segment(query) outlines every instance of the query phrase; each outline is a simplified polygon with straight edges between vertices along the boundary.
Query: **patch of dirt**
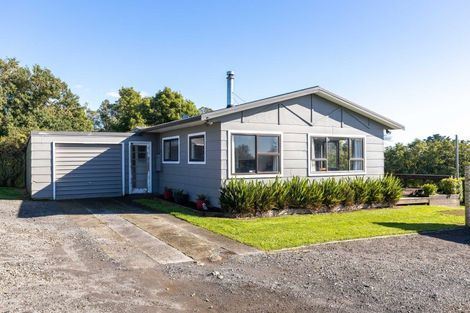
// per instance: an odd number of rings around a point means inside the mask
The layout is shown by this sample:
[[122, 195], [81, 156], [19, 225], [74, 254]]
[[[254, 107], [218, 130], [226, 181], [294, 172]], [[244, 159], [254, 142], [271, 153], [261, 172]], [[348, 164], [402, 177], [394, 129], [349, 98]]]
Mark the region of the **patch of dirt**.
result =
[[218, 263], [198, 263], [192, 262], [168, 265], [160, 265], [122, 239], [100, 222], [85, 214], [61, 214], [53, 202], [0, 201], [0, 312], [12, 312], [31, 311], [32, 307], [37, 312], [318, 312], [470, 312], [470, 267], [470, 231], [463, 229], [424, 235], [416, 235], [328, 244], [292, 251], [232, 257]]

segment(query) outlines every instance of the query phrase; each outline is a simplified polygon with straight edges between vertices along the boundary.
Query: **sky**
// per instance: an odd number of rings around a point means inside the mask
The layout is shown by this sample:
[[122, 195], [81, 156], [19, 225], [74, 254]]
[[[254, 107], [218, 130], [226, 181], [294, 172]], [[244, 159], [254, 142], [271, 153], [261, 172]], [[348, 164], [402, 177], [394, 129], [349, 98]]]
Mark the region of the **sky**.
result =
[[206, 106], [215, 109], [226, 107], [226, 70], [235, 71], [235, 92], [240, 103], [318, 85], [405, 125], [406, 131], [393, 131], [389, 144], [423, 138], [437, 133], [450, 136], [457, 134], [463, 139], [470, 139], [470, 1], [397, 1], [334, 1], [256, 1], [105, 1], [19, 1], [3, 1], [0, 22], [0, 58], [13, 57], [28, 67], [37, 64], [48, 68], [67, 83], [83, 103], [96, 110], [104, 99], [114, 100], [118, 89], [123, 86], [131, 86], [145, 95], [152, 95], [165, 86], [179, 91], [198, 106]]

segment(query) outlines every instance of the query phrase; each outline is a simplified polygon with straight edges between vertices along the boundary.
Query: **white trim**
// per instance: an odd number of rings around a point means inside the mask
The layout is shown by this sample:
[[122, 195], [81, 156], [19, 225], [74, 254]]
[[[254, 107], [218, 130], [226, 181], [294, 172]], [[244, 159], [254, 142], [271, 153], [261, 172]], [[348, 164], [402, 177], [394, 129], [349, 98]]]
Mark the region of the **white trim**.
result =
[[122, 191], [122, 195], [125, 196], [125, 147], [124, 143], [121, 143], [121, 162], [122, 162], [121, 166], [122, 176], [121, 174]]
[[142, 193], [140, 192], [133, 191], [132, 186], [132, 180], [131, 157], [131, 145], [137, 145], [146, 146], [147, 148], [147, 160], [149, 167], [148, 166], [147, 185], [147, 189], [145, 193], [152, 193], [153, 189], [152, 188], [152, 156], [151, 158], [152, 152], [152, 142], [148, 141], [129, 141], [128, 144], [128, 163], [129, 161], [128, 168], [128, 190], [129, 194], [133, 194]]
[[[309, 177], [317, 177], [340, 176], [362, 176], [367, 174], [367, 148], [366, 144], [367, 144], [365, 135], [349, 134], [336, 134], [314, 133], [307, 133], [307, 167], [307, 172]], [[364, 171], [341, 171], [311, 172], [311, 138], [313, 137], [324, 138], [328, 137], [329, 138], [363, 138], [364, 166]]]
[[[187, 160], [188, 164], [206, 164], [207, 157], [206, 150], [207, 152], [206, 137], [206, 132], [200, 132], [196, 133], [192, 133], [187, 135], [187, 141], [188, 145], [187, 154]], [[201, 136], [201, 134], [204, 138], [204, 161], [190, 161], [191, 147], [190, 142], [190, 138], [192, 137]]]
[[[270, 178], [283, 177], [284, 153], [284, 149], [283, 132], [279, 131], [266, 131], [232, 130], [228, 130], [227, 133], [228, 138], [227, 139], [228, 158], [227, 177], [228, 179], [233, 178]], [[256, 174], [238, 174], [232, 173], [232, 169], [234, 169], [234, 153], [232, 140], [232, 136], [237, 134], [241, 134], [264, 135], [278, 135], [280, 138], [280, 173]]]
[[[162, 152], [162, 164], [179, 164], [180, 162], [180, 156], [181, 152], [180, 148], [181, 144], [180, 135], [176, 136], [163, 137], [161, 142], [162, 146], [161, 150]], [[164, 147], [164, 141], [166, 140], [170, 140], [173, 139], [178, 139], [178, 160], [176, 161], [165, 161], [164, 158], [165, 154]]]
[[52, 199], [55, 200], [56, 200], [56, 173], [55, 168], [56, 162], [55, 157], [56, 143], [57, 142], [53, 141], [51, 143], [51, 148], [52, 158], [51, 163], [52, 161], [51, 168], [52, 166], [51, 170], [52, 190]]

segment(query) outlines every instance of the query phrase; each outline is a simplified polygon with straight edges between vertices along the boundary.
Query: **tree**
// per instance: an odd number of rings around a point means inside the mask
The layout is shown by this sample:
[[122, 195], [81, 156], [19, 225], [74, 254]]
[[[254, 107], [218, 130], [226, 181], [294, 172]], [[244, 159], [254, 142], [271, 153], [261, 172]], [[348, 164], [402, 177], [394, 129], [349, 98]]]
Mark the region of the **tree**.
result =
[[183, 97], [181, 93], [174, 91], [167, 87], [159, 91], [152, 97], [142, 97], [140, 93], [135, 90], [131, 87], [122, 87], [119, 91], [119, 99], [112, 103], [108, 100], [103, 101], [98, 111], [100, 118], [100, 123], [103, 131], [129, 131], [137, 127], [141, 127], [154, 125], [180, 119], [186, 116], [195, 116], [200, 114], [193, 102]]
[[92, 123], [87, 117], [85, 108], [80, 105], [78, 96], [72, 93], [67, 84], [52, 74], [50, 70], [35, 65], [31, 68], [21, 66], [16, 59], [0, 59], [0, 181], [0, 185], [22, 185], [24, 176], [24, 155], [23, 151], [31, 130], [80, 131], [87, 131], [92, 130]]
[[207, 113], [213, 112], [213, 110], [212, 109], [208, 107], [203, 106], [199, 108], [198, 111], [200, 115]]
[[168, 87], [164, 87], [164, 90], [159, 90], [151, 100], [145, 114], [147, 125], [154, 125], [167, 122], [181, 119], [185, 116], [190, 117], [199, 115], [199, 112], [193, 102], [183, 97], [181, 93], [172, 90]]
[[[392, 147], [385, 148], [385, 171], [388, 173], [413, 174], [431, 174], [454, 175], [456, 171], [455, 164], [455, 141], [449, 137], [436, 134], [423, 140], [417, 139], [407, 145], [399, 143]], [[465, 165], [470, 165], [470, 141], [460, 140], [459, 145], [460, 172], [463, 176]]]

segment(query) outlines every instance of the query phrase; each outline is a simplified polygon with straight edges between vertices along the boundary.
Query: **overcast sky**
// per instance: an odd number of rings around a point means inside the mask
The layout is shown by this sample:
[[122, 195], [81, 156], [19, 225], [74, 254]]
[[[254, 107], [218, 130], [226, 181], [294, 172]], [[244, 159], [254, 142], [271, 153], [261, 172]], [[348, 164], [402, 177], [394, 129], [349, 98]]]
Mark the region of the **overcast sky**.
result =
[[470, 140], [470, 1], [242, 1], [19, 1], [3, 2], [0, 23], [0, 57], [15, 57], [24, 65], [39, 64], [49, 68], [69, 85], [82, 101], [95, 110], [104, 98], [113, 99], [121, 86], [132, 86], [147, 96], [166, 86], [180, 91], [198, 105], [217, 109], [225, 106], [225, 72], [232, 69], [236, 74], [235, 89], [239, 102], [257, 99], [316, 85], [321, 86], [405, 125], [406, 131], [393, 131], [393, 142], [404, 142], [438, 133], [451, 136], [456, 134]]

